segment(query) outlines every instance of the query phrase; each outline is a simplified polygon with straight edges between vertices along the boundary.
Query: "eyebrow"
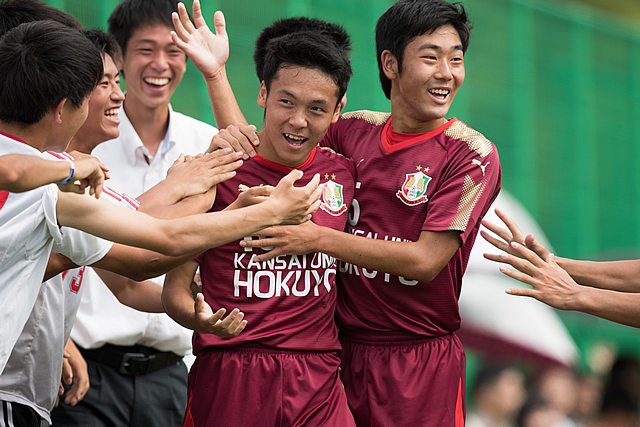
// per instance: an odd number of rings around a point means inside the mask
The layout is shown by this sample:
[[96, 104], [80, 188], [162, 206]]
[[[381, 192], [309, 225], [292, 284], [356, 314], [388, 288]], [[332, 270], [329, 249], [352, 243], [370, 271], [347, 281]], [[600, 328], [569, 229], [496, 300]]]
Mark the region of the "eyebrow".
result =
[[[286, 90], [282, 89], [280, 89], [279, 92], [283, 94], [296, 100], [298, 99], [295, 95]], [[319, 99], [317, 100], [313, 100], [309, 103], [314, 104], [328, 105], [328, 101], [327, 100]]]
[[119, 70], [118, 73], [117, 71], [114, 77], [111, 73], [103, 73], [103, 77], [106, 77], [108, 79], [115, 78], [119, 76], [120, 74]]
[[[149, 39], [139, 39], [141, 40], [137, 40], [133, 43], [136, 45], [147, 43], [155, 45], [159, 45], [158, 44], [155, 40]], [[176, 45], [172, 40], [172, 42], [167, 45], [171, 46], [176, 46]]]
[[[418, 50], [419, 51], [428, 49], [433, 50], [440, 52], [444, 51], [443, 50], [441, 46], [433, 44], [428, 43], [419, 47]], [[457, 51], [462, 51], [462, 45], [456, 45], [452, 47], [450, 51], [452, 52]]]

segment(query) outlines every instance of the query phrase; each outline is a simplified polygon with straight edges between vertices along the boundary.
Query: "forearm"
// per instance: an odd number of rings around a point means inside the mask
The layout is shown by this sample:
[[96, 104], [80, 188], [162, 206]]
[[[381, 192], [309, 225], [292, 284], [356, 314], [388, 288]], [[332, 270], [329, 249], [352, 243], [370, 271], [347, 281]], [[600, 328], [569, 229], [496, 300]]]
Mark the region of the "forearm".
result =
[[586, 313], [618, 323], [638, 328], [640, 328], [640, 294], [631, 294], [603, 289], [599, 289], [585, 286], [581, 291], [579, 296], [572, 309]]
[[0, 156], [0, 191], [6, 191], [18, 193], [31, 190], [44, 185], [62, 181], [69, 177], [71, 171], [71, 167], [69, 163], [65, 161], [51, 161], [32, 156], [13, 154]]
[[434, 233], [430, 236], [421, 237], [420, 242], [398, 242], [366, 238], [323, 227], [321, 226], [317, 244], [319, 251], [344, 261], [367, 269], [379, 271], [426, 283], [430, 282], [437, 276], [447, 263], [459, 245], [456, 241], [453, 245], [448, 245], [440, 250], [441, 244], [438, 233]]
[[181, 200], [183, 196], [182, 188], [178, 185], [175, 185], [166, 179], [161, 181], [153, 187], [136, 198], [140, 203], [140, 209], [147, 209], [155, 207], [164, 207], [172, 205]]
[[107, 286], [121, 303], [137, 310], [145, 312], [158, 313], [164, 312], [161, 301], [162, 287], [148, 280], [137, 282], [122, 276], [100, 269], [95, 269], [96, 272]]
[[556, 257], [556, 261], [562, 268], [568, 272], [577, 283], [585, 286], [622, 292], [640, 292], [640, 260], [604, 262], [581, 261], [564, 258]]
[[225, 66], [220, 73], [213, 77], [209, 77], [205, 79], [212, 108], [216, 122], [217, 128], [222, 129], [228, 127], [229, 125], [248, 124], [240, 109], [227, 77]]
[[60, 254], [52, 253], [49, 258], [44, 277], [43, 282], [48, 280], [53, 277], [67, 270], [79, 267], [68, 258]]
[[185, 198], [174, 204], [169, 206], [152, 206], [150, 207], [141, 205], [138, 211], [160, 219], [173, 219], [206, 212], [213, 206], [213, 199], [204, 194]]

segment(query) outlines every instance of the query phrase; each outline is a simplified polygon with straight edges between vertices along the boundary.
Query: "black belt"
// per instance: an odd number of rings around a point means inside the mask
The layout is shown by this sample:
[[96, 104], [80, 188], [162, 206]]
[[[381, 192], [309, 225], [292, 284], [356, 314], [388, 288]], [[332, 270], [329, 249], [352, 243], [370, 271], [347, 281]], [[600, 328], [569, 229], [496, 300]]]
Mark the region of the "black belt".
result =
[[180, 363], [183, 357], [171, 352], [162, 352], [152, 348], [140, 345], [132, 346], [117, 346], [106, 343], [103, 347], [96, 349], [85, 349], [78, 347], [85, 358], [98, 362], [113, 368], [124, 375], [141, 375], [149, 373]]

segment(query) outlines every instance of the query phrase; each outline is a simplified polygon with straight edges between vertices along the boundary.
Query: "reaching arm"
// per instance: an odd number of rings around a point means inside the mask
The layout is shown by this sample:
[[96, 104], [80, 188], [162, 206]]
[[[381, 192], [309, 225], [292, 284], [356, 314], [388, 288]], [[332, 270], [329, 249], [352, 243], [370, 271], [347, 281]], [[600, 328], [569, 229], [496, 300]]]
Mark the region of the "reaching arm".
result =
[[306, 186], [298, 188], [293, 186], [294, 182], [302, 176], [302, 171], [295, 170], [281, 180], [268, 199], [264, 203], [236, 210], [197, 215], [173, 220], [158, 220], [138, 212], [134, 212], [115, 206], [108, 202], [94, 201], [85, 196], [59, 192], [57, 207], [58, 222], [62, 225], [73, 227], [108, 240], [157, 251], [166, 255], [175, 256], [202, 251], [235, 240], [269, 226], [279, 224], [295, 224], [307, 221], [319, 205], [319, 197], [323, 189], [319, 184], [319, 175], [315, 176]]
[[96, 158], [89, 156], [75, 158], [73, 164], [73, 176], [71, 163], [64, 161], [51, 161], [32, 156], [16, 154], [0, 155], [0, 191], [7, 191], [17, 193], [32, 190], [43, 185], [61, 182], [71, 177], [68, 183], [59, 185], [60, 190], [67, 192], [73, 192], [83, 194], [86, 187], [90, 186], [90, 194], [100, 195], [105, 177], [105, 169]]
[[423, 230], [417, 242], [397, 242], [365, 238], [324, 227], [309, 222], [298, 226], [274, 227], [253, 234], [254, 236], [271, 237], [262, 239], [244, 240], [239, 243], [246, 247], [264, 247], [275, 246], [276, 248], [256, 257], [256, 261], [263, 261], [284, 254], [306, 254], [312, 252], [322, 252], [341, 260], [367, 269], [381, 271], [426, 283], [431, 282], [446, 265], [461, 245], [459, 232], [455, 231], [432, 232]]
[[166, 178], [136, 199], [141, 203], [140, 209], [145, 212], [155, 207], [167, 207], [187, 197], [204, 194], [217, 184], [227, 180], [235, 175], [235, 170], [242, 165], [241, 154], [233, 152], [229, 148], [209, 154], [201, 154], [194, 157], [181, 155], [168, 170]]
[[[640, 260], [604, 262], [597, 262], [574, 260], [566, 258], [554, 257], [555, 262], [563, 269], [580, 285], [622, 292], [640, 292]], [[495, 212], [507, 227], [507, 230], [484, 219], [483, 225], [495, 235], [490, 234], [482, 229], [481, 236], [498, 249], [517, 257], [521, 256], [520, 252], [509, 246], [512, 241], [526, 246], [542, 260], [546, 260], [550, 253], [548, 249], [536, 241], [533, 234], [524, 234], [513, 219], [497, 208]]]
[[225, 64], [229, 56], [229, 49], [228, 36], [226, 32], [224, 16], [219, 10], [214, 14], [214, 24], [216, 35], [211, 32], [203, 17], [199, 0], [193, 0], [193, 16], [195, 27], [190, 21], [184, 4], [179, 4], [177, 13], [173, 13], [172, 17], [175, 30], [172, 34], [172, 38], [175, 44], [186, 53], [203, 75], [206, 82], [213, 110], [218, 128], [225, 128], [230, 125], [247, 124], [246, 120], [241, 112], [227, 78]]
[[162, 301], [168, 315], [178, 323], [187, 328], [202, 333], [210, 333], [222, 337], [230, 337], [238, 335], [243, 330], [247, 323], [243, 318], [244, 314], [235, 308], [226, 318], [222, 320], [226, 310], [221, 308], [214, 313], [209, 305], [205, 300], [202, 293], [198, 293], [194, 300], [191, 287], [198, 263], [192, 260], [173, 270], [166, 275], [162, 296]]
[[111, 272], [99, 269], [95, 269], [96, 272], [111, 291], [121, 303], [137, 310], [145, 312], [158, 313], [164, 312], [161, 301], [162, 287], [148, 280], [137, 282], [127, 278]]
[[56, 253], [51, 253], [48, 262], [43, 280], [43, 282], [48, 280], [53, 277], [67, 270], [79, 267], [75, 263], [68, 258], [63, 255]]
[[509, 246], [518, 256], [504, 252], [499, 255], [485, 254], [486, 258], [494, 261], [508, 264], [519, 271], [514, 271], [504, 266], [500, 266], [500, 271], [508, 276], [531, 286], [533, 288], [524, 288], [506, 289], [507, 294], [531, 297], [558, 309], [580, 311], [615, 322], [634, 327], [640, 327], [640, 293], [631, 294], [579, 285], [570, 275], [557, 264], [553, 254], [549, 254], [544, 261], [536, 253], [513, 241]]

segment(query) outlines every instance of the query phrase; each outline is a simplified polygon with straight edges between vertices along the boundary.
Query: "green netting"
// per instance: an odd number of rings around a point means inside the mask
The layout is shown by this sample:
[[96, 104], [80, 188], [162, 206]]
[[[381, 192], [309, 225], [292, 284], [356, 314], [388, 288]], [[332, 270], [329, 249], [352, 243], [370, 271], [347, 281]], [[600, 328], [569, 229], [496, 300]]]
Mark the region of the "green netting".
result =
[[[584, 7], [529, 0], [466, 0], [475, 27], [465, 61], [467, 77], [450, 113], [483, 133], [498, 146], [503, 168], [503, 186], [523, 202], [547, 233], [558, 254], [578, 258], [596, 258], [604, 254], [633, 257], [640, 253], [640, 81], [640, 30]], [[317, 17], [343, 24], [352, 35], [354, 77], [349, 89], [347, 110], [367, 109], [388, 111], [389, 105], [378, 83], [373, 34], [376, 20], [394, 1], [390, 0], [211, 0], [202, 4], [207, 21], [211, 23], [215, 9], [224, 10], [231, 42], [228, 73], [240, 105], [250, 122], [260, 124], [263, 115], [256, 103], [258, 84], [251, 58], [254, 40], [261, 28], [278, 18], [302, 15]], [[184, 80], [172, 101], [177, 110], [211, 123], [213, 119], [204, 83], [191, 63]], [[107, 17], [118, 0], [48, 0], [53, 5], [74, 14], [85, 26], [105, 28]], [[590, 323], [588, 337], [579, 330], [583, 318], [568, 317], [567, 322], [581, 346], [587, 346], [589, 341], [608, 336], [620, 340], [622, 347], [638, 353], [638, 331], [620, 327], [595, 327]]]

